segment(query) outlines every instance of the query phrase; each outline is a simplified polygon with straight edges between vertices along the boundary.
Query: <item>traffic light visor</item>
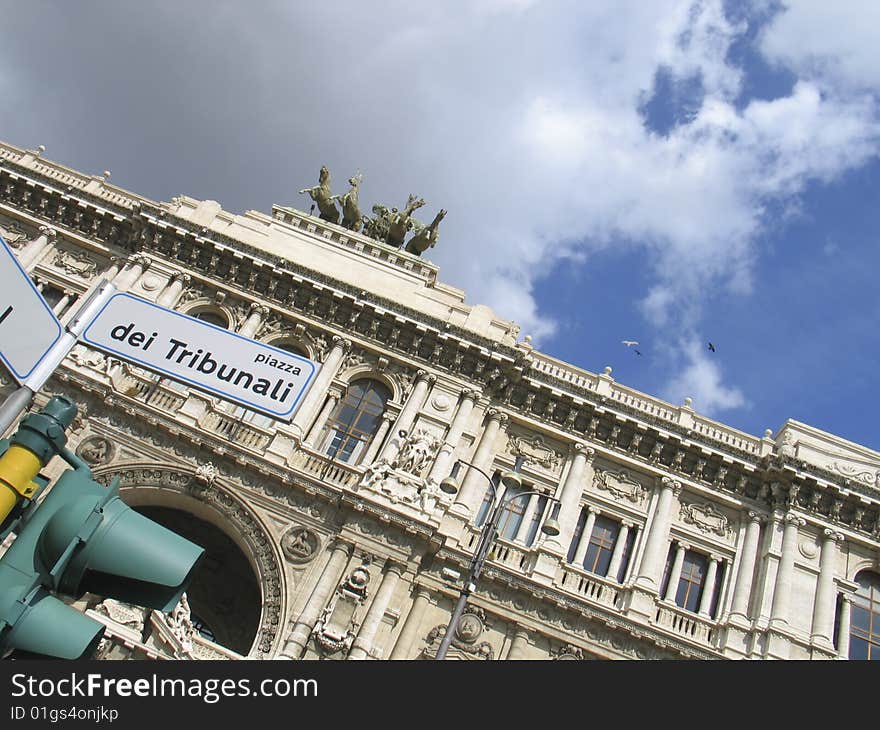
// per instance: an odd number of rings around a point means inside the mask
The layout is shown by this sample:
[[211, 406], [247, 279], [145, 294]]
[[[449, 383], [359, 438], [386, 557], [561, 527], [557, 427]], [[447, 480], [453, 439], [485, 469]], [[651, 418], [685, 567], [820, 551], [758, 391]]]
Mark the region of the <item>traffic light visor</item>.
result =
[[103, 625], [43, 590], [39, 590], [15, 624], [4, 638], [4, 647], [40, 657], [50, 657], [62, 659], [88, 659], [92, 657], [104, 633]]

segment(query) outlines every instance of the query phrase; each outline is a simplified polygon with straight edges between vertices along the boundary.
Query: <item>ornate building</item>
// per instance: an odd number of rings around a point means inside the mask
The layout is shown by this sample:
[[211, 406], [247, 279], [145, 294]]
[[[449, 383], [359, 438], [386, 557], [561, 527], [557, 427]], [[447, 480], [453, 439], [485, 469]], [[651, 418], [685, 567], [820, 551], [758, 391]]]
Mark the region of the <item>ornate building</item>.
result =
[[[180, 197], [160, 204], [44, 159], [39, 152], [0, 144], [0, 230], [63, 323], [80, 298], [102, 276], [124, 291], [321, 363], [319, 373], [290, 423], [273, 420], [78, 344], [36, 399], [38, 408], [53, 394], [65, 395], [81, 406], [68, 441], [101, 481], [121, 476], [121, 494], [129, 504], [208, 550], [182, 604], [169, 617], [86, 594], [77, 604], [107, 625], [101, 657], [402, 659], [433, 658], [445, 631], [489, 510], [490, 477], [518, 466], [524, 484], [508, 488], [497, 540], [447, 655], [459, 659], [550, 659], [879, 658], [880, 454], [793, 420], [757, 438], [701, 416], [688, 403], [672, 405], [615, 382], [610, 369], [595, 375], [540, 352], [486, 306], [465, 304], [464, 292], [442, 283], [432, 262], [376, 238], [375, 227], [348, 227], [286, 207], [234, 216], [214, 202]], [[438, 489], [458, 458], [472, 463], [453, 497]], [[560, 535], [544, 535], [538, 527], [557, 504]]]

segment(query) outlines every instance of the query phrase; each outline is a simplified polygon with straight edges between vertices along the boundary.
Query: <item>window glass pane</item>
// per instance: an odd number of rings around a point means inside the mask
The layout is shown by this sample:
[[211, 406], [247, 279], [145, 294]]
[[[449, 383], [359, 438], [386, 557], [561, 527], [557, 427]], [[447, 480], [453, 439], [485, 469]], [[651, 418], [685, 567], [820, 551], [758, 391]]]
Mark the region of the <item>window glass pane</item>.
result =
[[850, 638], [849, 660], [868, 660], [868, 642], [861, 638], [854, 636]]
[[870, 626], [870, 619], [871, 615], [869, 611], [862, 607], [853, 605], [851, 611], [851, 626], [853, 630], [858, 630], [867, 633]]
[[332, 436], [324, 441], [326, 453], [339, 460], [356, 463], [365, 450], [366, 446], [378, 430], [381, 416], [386, 402], [390, 396], [390, 391], [382, 384], [372, 381], [358, 381], [350, 385], [345, 395], [328, 421], [327, 432]]

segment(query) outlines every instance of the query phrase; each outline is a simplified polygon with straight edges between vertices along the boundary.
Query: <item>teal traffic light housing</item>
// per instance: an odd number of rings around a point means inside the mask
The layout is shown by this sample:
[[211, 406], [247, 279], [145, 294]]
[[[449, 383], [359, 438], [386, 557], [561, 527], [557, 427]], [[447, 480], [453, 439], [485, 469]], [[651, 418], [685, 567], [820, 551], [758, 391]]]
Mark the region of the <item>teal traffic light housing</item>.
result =
[[[87, 592], [170, 613], [178, 602], [204, 553], [204, 549], [132, 510], [119, 498], [117, 477], [107, 488], [94, 480], [87, 464], [55, 439], [54, 451], [73, 467], [63, 473], [39, 505], [31, 504], [15, 519], [16, 539], [0, 559], [0, 652], [18, 650], [31, 654], [70, 659], [91, 657], [103, 634], [103, 625], [58, 599], [55, 593], [78, 598]], [[10, 442], [0, 442], [0, 449], [8, 446]], [[35, 479], [40, 489], [46, 484]]]

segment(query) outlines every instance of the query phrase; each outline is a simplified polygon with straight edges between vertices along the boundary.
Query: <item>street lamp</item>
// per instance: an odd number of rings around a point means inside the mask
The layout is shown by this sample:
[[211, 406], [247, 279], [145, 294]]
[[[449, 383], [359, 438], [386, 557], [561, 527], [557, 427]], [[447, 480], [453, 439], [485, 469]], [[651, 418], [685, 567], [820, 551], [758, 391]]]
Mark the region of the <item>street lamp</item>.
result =
[[[435, 657], [436, 660], [444, 660], [460, 619], [470, 595], [475, 589], [486, 559], [494, 542], [498, 535], [498, 526], [501, 515], [508, 506], [517, 499], [543, 493], [535, 490], [517, 493], [508, 498], [497, 499], [497, 489], [494, 481], [486, 472], [473, 464], [459, 459], [453, 467], [451, 474], [442, 480], [439, 486], [442, 491], [448, 494], [456, 494], [459, 488], [457, 474], [462, 464], [474, 469], [488, 480], [491, 490], [491, 510], [483, 525], [477, 546], [469, 567], [469, 571], [452, 614], [444, 636]], [[523, 485], [519, 470], [523, 459], [518, 458], [513, 470], [506, 470], [502, 472], [500, 479], [506, 490], [512, 487], [518, 488]], [[552, 536], [558, 535], [560, 531], [559, 525], [552, 513], [541, 527], [543, 533]], [[547, 498], [554, 502], [560, 501], [554, 497]]]

